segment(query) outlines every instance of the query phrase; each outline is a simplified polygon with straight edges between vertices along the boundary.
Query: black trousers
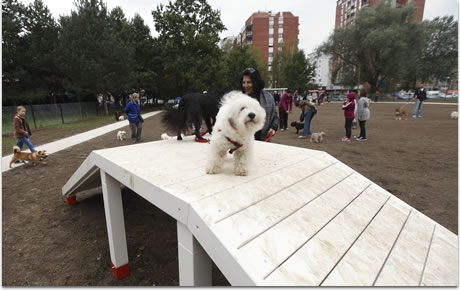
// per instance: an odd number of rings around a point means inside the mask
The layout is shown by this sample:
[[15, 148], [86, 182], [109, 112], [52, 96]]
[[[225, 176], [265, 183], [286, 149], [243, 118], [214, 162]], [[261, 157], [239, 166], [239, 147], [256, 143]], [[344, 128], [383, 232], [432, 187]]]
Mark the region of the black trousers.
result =
[[346, 136], [347, 138], [351, 138], [352, 130], [352, 123], [354, 118], [346, 118], [345, 120], [345, 124]]
[[366, 135], [366, 129], [365, 124], [366, 126], [366, 120], [363, 121], [359, 120], [360, 132], [360, 133], [359, 137], [363, 138], [367, 138]]
[[279, 117], [280, 125], [279, 123], [280, 129], [287, 129], [288, 118], [288, 114], [284, 109], [280, 108], [279, 109]]

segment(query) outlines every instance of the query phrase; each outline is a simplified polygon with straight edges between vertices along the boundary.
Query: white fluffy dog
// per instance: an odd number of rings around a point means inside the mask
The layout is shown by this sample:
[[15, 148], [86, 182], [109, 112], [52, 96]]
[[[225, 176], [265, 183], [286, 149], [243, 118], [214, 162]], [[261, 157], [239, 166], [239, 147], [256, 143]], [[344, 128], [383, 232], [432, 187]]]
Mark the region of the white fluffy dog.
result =
[[322, 143], [324, 138], [325, 133], [324, 132], [320, 132], [318, 133], [312, 133], [311, 135], [310, 142], [313, 143], [313, 142], [318, 143]]
[[126, 132], [124, 131], [118, 131], [117, 135], [117, 139], [121, 141], [124, 141], [122, 140], [126, 139]]
[[248, 174], [248, 168], [252, 160], [254, 141], [254, 133], [258, 131], [263, 127], [266, 115], [265, 111], [258, 101], [238, 91], [233, 91], [228, 93], [223, 97], [219, 111], [216, 117], [214, 128], [210, 143], [211, 147], [208, 163], [206, 167], [207, 174], [216, 174], [222, 169], [225, 157], [227, 152], [234, 155], [234, 174], [244, 176]]
[[123, 121], [125, 119], [123, 115], [119, 116], [118, 119], [119, 121]]
[[456, 111], [452, 111], [450, 115], [451, 119], [455, 119], [456, 121], [458, 118], [458, 112]]

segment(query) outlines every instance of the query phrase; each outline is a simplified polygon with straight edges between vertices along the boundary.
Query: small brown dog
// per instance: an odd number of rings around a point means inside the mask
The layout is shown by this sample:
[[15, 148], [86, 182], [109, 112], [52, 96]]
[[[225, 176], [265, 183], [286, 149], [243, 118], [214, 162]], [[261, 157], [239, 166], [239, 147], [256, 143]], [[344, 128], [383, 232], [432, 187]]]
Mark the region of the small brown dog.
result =
[[42, 150], [31, 153], [21, 152], [20, 148], [18, 146], [14, 146], [13, 149], [14, 153], [11, 161], [9, 167], [12, 168], [12, 164], [17, 160], [21, 160], [26, 161], [35, 165], [36, 163], [46, 164], [46, 162], [40, 160], [40, 158], [44, 158], [43, 159], [47, 157], [46, 152], [46, 150]]
[[395, 120], [400, 120], [404, 119], [405, 120], [407, 116], [407, 114], [405, 110], [401, 108], [395, 108]]

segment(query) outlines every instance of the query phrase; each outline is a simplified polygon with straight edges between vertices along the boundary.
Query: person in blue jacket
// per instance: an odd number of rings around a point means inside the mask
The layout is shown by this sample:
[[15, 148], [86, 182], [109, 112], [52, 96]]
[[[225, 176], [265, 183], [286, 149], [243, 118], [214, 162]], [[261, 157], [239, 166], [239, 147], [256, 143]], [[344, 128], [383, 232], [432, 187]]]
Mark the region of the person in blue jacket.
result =
[[142, 126], [144, 121], [141, 115], [140, 109], [139, 96], [137, 93], [134, 93], [130, 96], [132, 97], [131, 101], [127, 104], [124, 110], [124, 112], [128, 115], [129, 127], [130, 125], [132, 143], [144, 142], [143, 141], [141, 137], [142, 131]]

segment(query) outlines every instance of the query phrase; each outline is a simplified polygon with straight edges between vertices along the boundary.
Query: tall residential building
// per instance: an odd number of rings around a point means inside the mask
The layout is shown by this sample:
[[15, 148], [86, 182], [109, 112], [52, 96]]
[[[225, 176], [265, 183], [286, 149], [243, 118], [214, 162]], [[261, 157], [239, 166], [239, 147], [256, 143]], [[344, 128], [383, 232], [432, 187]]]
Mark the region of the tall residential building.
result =
[[247, 20], [241, 32], [235, 41], [235, 45], [239, 45], [243, 44], [252, 45], [258, 49], [259, 49], [262, 62], [267, 63], [267, 69], [270, 73], [273, 58], [280, 48], [280, 44], [283, 44], [285, 49], [290, 49], [298, 43], [299, 25], [299, 18], [290, 12], [279, 12], [275, 14], [270, 11], [268, 12], [262, 12], [253, 13]]
[[[336, 12], [336, 16], [335, 27], [343, 27], [350, 23], [352, 23], [357, 13], [361, 8], [366, 7], [374, 7], [380, 0], [337, 0]], [[406, 5], [411, 2], [414, 2], [417, 9], [414, 17], [416, 21], [421, 22], [423, 19], [424, 8], [425, 4], [425, 0], [391, 0], [392, 7], [401, 7]]]
[[315, 52], [308, 54], [308, 58], [315, 66], [315, 68], [314, 83], [318, 85], [323, 87], [324, 86], [330, 88], [331, 84], [330, 69], [331, 56], [329, 55], [324, 55], [318, 56]]

